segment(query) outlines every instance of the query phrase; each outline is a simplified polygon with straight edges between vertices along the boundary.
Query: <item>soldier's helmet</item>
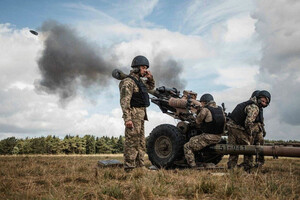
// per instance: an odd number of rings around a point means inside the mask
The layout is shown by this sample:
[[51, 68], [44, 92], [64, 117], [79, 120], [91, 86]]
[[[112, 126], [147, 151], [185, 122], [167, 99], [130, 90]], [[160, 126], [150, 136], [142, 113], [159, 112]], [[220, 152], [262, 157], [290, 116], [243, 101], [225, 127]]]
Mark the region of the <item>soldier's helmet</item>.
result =
[[259, 92], [257, 96], [258, 99], [262, 97], [265, 97], [268, 101], [268, 105], [271, 101], [271, 95], [268, 91], [264, 90], [263, 90]]
[[131, 66], [133, 68], [141, 66], [147, 66], [148, 69], [149, 67], [149, 62], [147, 58], [145, 56], [139, 55], [140, 56], [136, 56], [133, 60]]
[[205, 103], [209, 102], [214, 101], [214, 99], [212, 95], [208, 93], [204, 94], [203, 94], [200, 99], [200, 102], [207, 102]]
[[257, 96], [260, 91], [261, 90], [256, 90], [252, 93], [251, 98], [256, 97], [257, 97]]

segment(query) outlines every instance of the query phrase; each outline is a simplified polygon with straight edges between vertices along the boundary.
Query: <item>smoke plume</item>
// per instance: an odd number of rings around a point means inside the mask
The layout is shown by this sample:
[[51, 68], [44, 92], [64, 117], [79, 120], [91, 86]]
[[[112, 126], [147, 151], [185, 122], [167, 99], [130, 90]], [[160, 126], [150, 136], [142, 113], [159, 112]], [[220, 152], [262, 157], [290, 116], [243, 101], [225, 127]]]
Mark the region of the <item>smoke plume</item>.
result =
[[112, 60], [105, 59], [103, 51], [95, 46], [88, 43], [85, 39], [80, 37], [71, 27], [52, 21], [43, 22], [41, 29], [42, 32], [47, 34], [46, 40], [43, 42], [45, 47], [40, 58], [39, 57], [38, 64], [39, 68], [42, 75], [42, 79], [36, 82], [36, 88], [51, 94], [58, 94], [61, 100], [64, 101], [73, 97], [76, 95], [79, 86], [88, 87], [94, 84], [101, 86], [106, 86], [112, 70], [114, 66]]
[[173, 59], [170, 58], [167, 53], [160, 52], [162, 53], [160, 53], [154, 57], [152, 65], [150, 62], [151, 67], [151, 71], [156, 81], [156, 86], [164, 86], [173, 88], [174, 87], [180, 90], [185, 89], [186, 83], [186, 81], [180, 77], [180, 75], [183, 71], [183, 66], [178, 62]]
[[293, 125], [300, 125], [300, 109], [299, 105], [300, 99], [300, 89], [299, 85], [300, 81], [300, 39], [300, 1], [292, 0], [286, 0], [274, 1], [265, 0], [261, 1], [257, 1], [259, 10], [253, 16], [258, 20], [256, 24], [256, 30], [260, 37], [263, 43], [261, 65], [260, 69], [262, 76], [262, 81], [269, 83], [271, 86], [272, 102], [278, 109], [278, 114], [283, 122]]

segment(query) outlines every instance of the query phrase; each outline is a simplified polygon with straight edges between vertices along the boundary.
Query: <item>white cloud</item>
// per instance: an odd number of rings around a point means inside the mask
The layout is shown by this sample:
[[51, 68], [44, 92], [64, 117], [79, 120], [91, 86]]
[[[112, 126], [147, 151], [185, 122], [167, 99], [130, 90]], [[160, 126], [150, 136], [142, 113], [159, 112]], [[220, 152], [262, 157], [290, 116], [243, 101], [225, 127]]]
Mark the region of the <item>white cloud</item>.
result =
[[33, 90], [34, 88], [33, 84], [29, 84], [22, 82], [18, 81], [13, 83], [6, 89], [4, 89], [4, 91], [8, 91], [8, 89], [12, 89], [15, 88], [21, 90], [28, 89]]
[[[95, 13], [101, 17], [90, 20], [82, 20], [76, 22], [78, 31], [80, 33], [90, 40], [95, 41], [102, 45], [114, 45], [113, 53], [118, 54], [118, 57], [122, 57], [125, 59], [120, 61], [121, 64], [127, 65], [137, 53], [144, 54], [151, 59], [158, 53], [164, 51], [174, 58], [178, 58], [180, 60], [198, 60], [210, 56], [215, 52], [208, 46], [206, 42], [201, 36], [195, 35], [186, 35], [179, 32], [173, 32], [168, 30], [168, 29], [156, 26], [147, 27], [142, 24], [136, 25], [129, 24], [119, 19], [112, 17], [100, 10], [95, 9], [95, 8], [80, 4], [71, 4], [71, 6], [87, 13], [92, 10], [93, 13]], [[142, 2], [135, 4], [126, 5], [125, 8], [130, 7], [130, 10], [126, 9], [127, 16], [132, 14], [131, 9], [139, 13], [143, 13], [144, 17], [148, 15], [152, 12], [158, 1], [154, 0], [150, 2], [146, 2], [147, 6]], [[118, 4], [116, 9], [121, 9]], [[146, 10], [145, 13], [141, 11]], [[114, 15], [117, 17], [120, 15]]]
[[[143, 27], [150, 26], [154, 25], [144, 20], [144, 19], [153, 12], [159, 1], [160, 0], [136, 0], [124, 1], [120, 0], [116, 2], [106, 2], [108, 5], [104, 11], [101, 10], [95, 7], [90, 6], [82, 3], [69, 3], [63, 4], [66, 8], [72, 9], [86, 16], [93, 16], [93, 18], [102, 18], [108, 23], [116, 23], [121, 20], [125, 24], [136, 25], [138, 24]], [[118, 17], [118, 19], [111, 17], [111, 15]]]
[[217, 69], [219, 76], [215, 81], [216, 84], [222, 84], [232, 88], [239, 88], [244, 87], [250, 85], [255, 85], [255, 83], [256, 79], [255, 79], [259, 72], [259, 67], [257, 66], [237, 66], [239, 67], [234, 67], [224, 68], [226, 69], [221, 68]]
[[[188, 36], [181, 34], [177, 32], [171, 32], [165, 29], [154, 29], [150, 30], [140, 29], [138, 31], [139, 37], [138, 37], [127, 42], [122, 42], [115, 46], [115, 52], [120, 55], [127, 55], [130, 59], [138, 53], [145, 54], [151, 59], [160, 52], [166, 52], [173, 57], [182, 60], [196, 60], [210, 56], [212, 52], [208, 48], [202, 38], [198, 36]], [[150, 53], [151, 51], [151, 55], [147, 55]]]
[[42, 45], [40, 41], [25, 28], [20, 30], [14, 29], [8, 24], [1, 24], [0, 29], [0, 44], [1, 42], [0, 53], [1, 57], [0, 62], [0, 82], [2, 89], [9, 87], [14, 83], [16, 84], [16, 82], [28, 85], [33, 85], [33, 77], [37, 75], [37, 71], [36, 56], [41, 49]]
[[255, 31], [255, 24], [256, 20], [255, 20], [249, 16], [243, 16], [245, 17], [233, 18], [229, 19], [226, 23], [227, 27], [227, 31], [224, 37], [224, 40], [227, 42], [236, 42], [241, 40], [246, 39], [252, 36], [252, 35]]
[[210, 30], [211, 26], [214, 26], [215, 24], [222, 23], [228, 19], [234, 16], [242, 14], [248, 14], [250, 10], [254, 7], [252, 1], [245, 1], [244, 0], [242, 4], [239, 0], [215, 1], [203, 1], [193, 0], [195, 1], [190, 1], [188, 6], [186, 10], [186, 13], [181, 26], [181, 30], [189, 30], [190, 33], [197, 34], [201, 33], [205, 34], [207, 30]]
[[262, 57], [260, 63], [261, 81], [271, 85], [271, 94], [273, 94], [272, 103], [278, 108], [276, 114], [274, 111], [274, 115], [281, 116], [279, 120], [295, 127], [295, 131], [300, 126], [300, 119], [299, 115], [300, 109], [297, 105], [300, 100], [300, 89], [298, 80], [300, 72], [299, 68], [300, 62], [299, 56], [300, 50], [300, 12], [299, 14], [300, 5], [300, 1], [293, 1], [285, 0], [272, 2], [272, 1], [263, 0], [261, 1], [257, 1], [257, 9], [253, 16], [257, 19], [256, 30], [262, 43]]

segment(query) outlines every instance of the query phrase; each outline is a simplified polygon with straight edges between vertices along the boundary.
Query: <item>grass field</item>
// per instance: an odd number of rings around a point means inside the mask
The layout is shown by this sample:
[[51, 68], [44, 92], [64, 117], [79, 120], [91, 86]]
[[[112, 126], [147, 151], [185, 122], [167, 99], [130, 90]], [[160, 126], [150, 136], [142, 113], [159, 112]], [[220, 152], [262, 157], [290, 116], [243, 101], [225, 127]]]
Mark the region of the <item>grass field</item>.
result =
[[[265, 166], [260, 170], [254, 170], [250, 175], [240, 170], [232, 172], [224, 170], [215, 171], [211, 170], [207, 171], [201, 171], [189, 169], [179, 170], [161, 170], [155, 171], [135, 170], [129, 173], [125, 173], [122, 168], [96, 168], [97, 161], [103, 159], [115, 159], [122, 160], [122, 155], [84, 156], [0, 156], [0, 199], [94, 199], [196, 199], [300, 199], [300, 159], [283, 158], [277, 159], [267, 158]], [[219, 165], [225, 167], [228, 158], [224, 158]], [[146, 165], [150, 166], [148, 159]]]

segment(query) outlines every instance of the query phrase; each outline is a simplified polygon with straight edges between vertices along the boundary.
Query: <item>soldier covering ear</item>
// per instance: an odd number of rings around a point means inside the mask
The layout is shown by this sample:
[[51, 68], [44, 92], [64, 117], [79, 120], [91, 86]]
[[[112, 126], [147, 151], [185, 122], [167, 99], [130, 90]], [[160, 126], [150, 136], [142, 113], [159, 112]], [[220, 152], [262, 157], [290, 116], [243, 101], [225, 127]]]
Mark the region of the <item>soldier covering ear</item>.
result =
[[[144, 120], [147, 120], [146, 107], [150, 106], [148, 91], [154, 89], [155, 83], [153, 77], [150, 72], [146, 74], [146, 72], [149, 67], [149, 62], [147, 58], [143, 56], [136, 56], [133, 60], [131, 66], [133, 69], [127, 77], [121, 81], [119, 86], [120, 92], [120, 102], [123, 114], [123, 118], [125, 123], [125, 135], [124, 158], [124, 167], [125, 171], [129, 171], [137, 167], [144, 167], [145, 142], [144, 125]], [[140, 78], [144, 76], [148, 78], [145, 81]]]

